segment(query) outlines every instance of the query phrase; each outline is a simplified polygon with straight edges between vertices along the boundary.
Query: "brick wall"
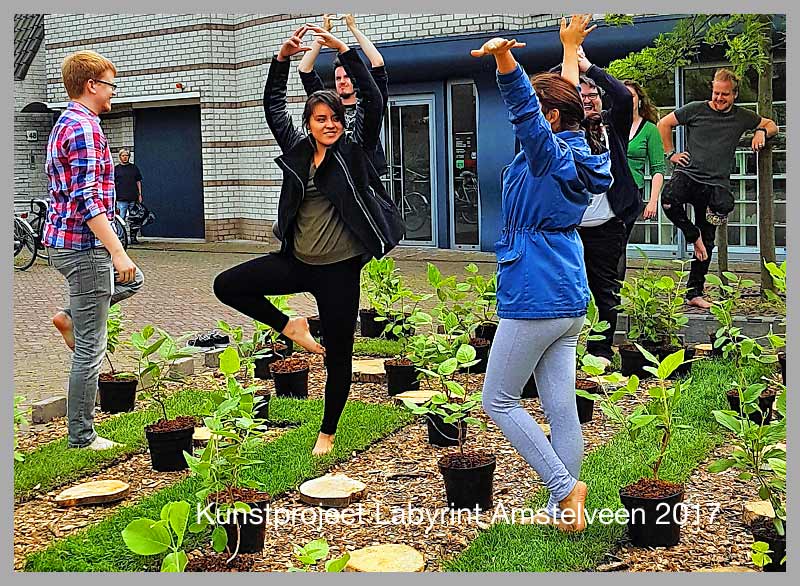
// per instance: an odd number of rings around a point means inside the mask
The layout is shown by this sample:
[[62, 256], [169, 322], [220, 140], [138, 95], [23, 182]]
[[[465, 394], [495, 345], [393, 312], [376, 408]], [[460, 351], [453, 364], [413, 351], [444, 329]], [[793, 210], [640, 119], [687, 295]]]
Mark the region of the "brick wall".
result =
[[[321, 20], [321, 15], [205, 14], [164, 15], [68, 15], [50, 14], [45, 17], [45, 41], [39, 55], [40, 92], [51, 102], [67, 100], [60, 79], [60, 63], [67, 54], [79, 49], [94, 49], [113, 61], [118, 69], [119, 96], [164, 96], [181, 93], [173, 85], [181, 81], [189, 91], [200, 92], [202, 150], [206, 238], [210, 240], [241, 238], [262, 240], [270, 238], [271, 223], [275, 218], [282, 174], [273, 161], [280, 152], [266, 125], [261, 102], [268, 61], [289, 32], [304, 22]], [[427, 37], [437, 37], [484, 31], [515, 30], [557, 24], [561, 15], [447, 14], [356, 14], [360, 29], [376, 43]], [[113, 117], [102, 121], [114, 153], [123, 145], [134, 150], [132, 110], [120, 104], [114, 107]], [[288, 91], [290, 113], [298, 123], [305, 96], [298, 77], [291, 76]], [[335, 30], [347, 43], [355, 41], [340, 21]]]

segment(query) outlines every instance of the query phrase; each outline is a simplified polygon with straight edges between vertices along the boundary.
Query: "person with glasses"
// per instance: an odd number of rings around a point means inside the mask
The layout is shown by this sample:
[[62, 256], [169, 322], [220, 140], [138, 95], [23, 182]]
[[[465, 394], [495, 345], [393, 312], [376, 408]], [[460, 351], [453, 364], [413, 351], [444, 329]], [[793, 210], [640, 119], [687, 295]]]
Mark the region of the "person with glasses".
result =
[[66, 57], [61, 65], [62, 79], [70, 101], [52, 129], [48, 139], [46, 165], [49, 199], [43, 239], [50, 252], [51, 263], [67, 280], [70, 306], [57, 312], [52, 321], [73, 353], [67, 401], [68, 447], [109, 450], [120, 445], [96, 434], [93, 423], [100, 367], [106, 349], [107, 319], [110, 306], [135, 294], [143, 284], [143, 274], [128, 256], [111, 225], [115, 212], [114, 166], [108, 141], [100, 125], [100, 115], [111, 111], [111, 101], [117, 87], [113, 80], [117, 70], [111, 61], [93, 51], [79, 51]]
[[[630, 131], [633, 120], [633, 98], [625, 85], [586, 58], [583, 48], [578, 48], [578, 65], [581, 73], [579, 86], [585, 115], [600, 114], [603, 122], [602, 129], [605, 144], [610, 152], [613, 183], [606, 193], [594, 196], [578, 229], [584, 248], [584, 256], [589, 286], [597, 305], [600, 320], [608, 322], [612, 326], [598, 336], [602, 339], [588, 341], [587, 351], [601, 359], [608, 367], [613, 357], [612, 345], [618, 313], [620, 282], [625, 276], [627, 242], [643, 204], [627, 158]], [[603, 110], [604, 96], [611, 105]]]

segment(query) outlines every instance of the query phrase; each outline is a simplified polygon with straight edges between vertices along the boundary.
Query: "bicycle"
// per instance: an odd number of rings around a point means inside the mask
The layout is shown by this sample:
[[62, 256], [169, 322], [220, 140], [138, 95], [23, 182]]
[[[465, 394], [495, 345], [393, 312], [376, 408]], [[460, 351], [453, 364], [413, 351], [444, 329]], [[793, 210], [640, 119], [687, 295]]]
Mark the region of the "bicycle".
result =
[[[425, 223], [430, 220], [430, 204], [427, 196], [418, 191], [403, 191], [401, 198], [401, 204], [400, 209], [408, 231], [414, 232], [422, 228]], [[403, 171], [412, 177], [409, 183], [420, 182], [428, 183], [428, 177], [411, 169], [407, 168], [401, 170], [398, 165], [393, 167], [396, 167], [395, 172], [399, 173]], [[400, 176], [395, 176], [392, 180], [400, 180]]]
[[477, 224], [478, 220], [478, 183], [476, 175], [470, 171], [464, 170], [460, 174], [461, 183], [460, 187], [456, 189], [454, 198], [455, 208], [459, 218], [463, 223], [470, 224]]
[[31, 226], [22, 215], [15, 212], [14, 217], [14, 238], [13, 242], [14, 266], [16, 270], [25, 270], [32, 266], [36, 259], [37, 255], [36, 235]]

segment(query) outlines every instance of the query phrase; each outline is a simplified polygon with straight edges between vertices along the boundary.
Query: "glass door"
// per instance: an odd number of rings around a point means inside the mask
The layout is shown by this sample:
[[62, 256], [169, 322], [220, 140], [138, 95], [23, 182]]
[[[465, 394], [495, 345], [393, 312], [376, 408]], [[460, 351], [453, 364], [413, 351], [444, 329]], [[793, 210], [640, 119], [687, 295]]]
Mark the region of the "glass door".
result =
[[394, 96], [389, 98], [388, 113], [384, 120], [383, 138], [389, 170], [388, 176], [383, 179], [387, 190], [402, 212], [406, 225], [406, 236], [402, 243], [406, 244], [436, 246], [436, 219], [435, 186], [434, 95], [415, 95], [411, 96]]
[[478, 108], [477, 93], [474, 83], [470, 81], [453, 81], [448, 84], [449, 93], [449, 147], [450, 207], [451, 212], [450, 227], [452, 247], [457, 249], [480, 250], [480, 202], [478, 184], [477, 162], [478, 158], [477, 123]]

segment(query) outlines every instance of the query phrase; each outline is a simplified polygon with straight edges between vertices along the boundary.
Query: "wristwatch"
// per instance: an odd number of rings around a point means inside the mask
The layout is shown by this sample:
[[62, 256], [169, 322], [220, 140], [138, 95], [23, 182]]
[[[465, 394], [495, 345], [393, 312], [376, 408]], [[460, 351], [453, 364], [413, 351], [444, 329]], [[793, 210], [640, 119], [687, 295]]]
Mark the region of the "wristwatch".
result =
[[667, 153], [665, 153], [664, 157], [669, 160], [677, 151], [674, 149]]

